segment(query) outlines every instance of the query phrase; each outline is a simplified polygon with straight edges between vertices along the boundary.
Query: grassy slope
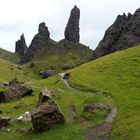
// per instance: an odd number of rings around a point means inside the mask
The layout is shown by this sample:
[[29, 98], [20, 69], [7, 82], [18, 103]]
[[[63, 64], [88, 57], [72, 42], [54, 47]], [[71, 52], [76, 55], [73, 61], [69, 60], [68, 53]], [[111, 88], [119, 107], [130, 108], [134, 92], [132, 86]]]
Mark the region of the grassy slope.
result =
[[131, 48], [127, 50], [121, 51], [101, 58], [89, 63], [83, 65], [71, 71], [70, 82], [72, 85], [83, 89], [88, 91], [89, 90], [95, 90], [109, 92], [113, 97], [116, 103], [118, 110], [117, 116], [115, 120], [111, 134], [111, 139], [114, 140], [136, 140], [140, 139], [140, 46], [132, 48]]
[[18, 55], [14, 53], [8, 51], [1, 48], [0, 49], [0, 58], [6, 60], [13, 62], [17, 62], [21, 60], [20, 59]]
[[[24, 69], [21, 70], [17, 68], [18, 66], [9, 62], [0, 59], [0, 82], [3, 81], [9, 81], [16, 75], [17, 78], [21, 81], [25, 81], [30, 80], [31, 82], [30, 86], [33, 88], [34, 92], [34, 96], [30, 97], [26, 97], [21, 100], [15, 100], [8, 103], [1, 103], [0, 105], [0, 109], [4, 111], [3, 112], [2, 116], [8, 116], [14, 118], [16, 118], [26, 111], [32, 111], [37, 104], [38, 100], [38, 97], [40, 90], [46, 87], [50, 89], [62, 89], [65, 91], [61, 93], [56, 93], [54, 100], [58, 103], [64, 114], [66, 118], [66, 123], [63, 125], [59, 125], [53, 129], [48, 132], [40, 134], [31, 133], [27, 134], [18, 134], [16, 131], [17, 128], [30, 127], [31, 127], [31, 122], [27, 123], [17, 122], [12, 123], [7, 127], [9, 127], [13, 130], [10, 132], [6, 132], [0, 131], [0, 139], [3, 140], [12, 140], [16, 138], [18, 140], [55, 140], [59, 138], [61, 140], [70, 140], [74, 139], [79, 140], [84, 140], [85, 138], [85, 133], [84, 133], [87, 128], [99, 123], [100, 123], [107, 114], [108, 113], [104, 111], [102, 112], [97, 112], [95, 116], [94, 116], [90, 114], [85, 115], [89, 121], [89, 122], [84, 123], [83, 118], [82, 120], [83, 111], [83, 107], [85, 103], [95, 103], [100, 102], [102, 101], [106, 103], [110, 103], [111, 101], [107, 99], [109, 98], [97, 96], [96, 98], [91, 98], [94, 96], [89, 92], [73, 92], [65, 87], [65, 86], [59, 76], [56, 76], [43, 80], [35, 78], [30, 78], [35, 76], [34, 75], [24, 76]], [[76, 108], [76, 112], [79, 116], [78, 119], [74, 120], [72, 118], [72, 112], [68, 110], [70, 105], [74, 105]], [[16, 109], [13, 107], [19, 103], [23, 104], [22, 105], [21, 109]], [[12, 71], [11, 69], [12, 66]]]
[[[56, 41], [54, 45], [49, 47], [40, 49], [38, 53], [38, 54], [35, 55], [34, 59], [30, 62], [26, 64], [25, 65], [26, 68], [28, 68], [31, 62], [35, 63], [35, 68], [31, 70], [33, 70], [33, 72], [38, 73], [43, 70], [46, 69], [47, 69], [51, 66], [56, 66], [71, 65], [69, 66], [73, 65], [75, 66], [85, 62], [88, 62], [90, 59], [93, 53], [93, 51], [87, 47], [83, 46], [84, 45], [69, 42], [64, 40], [64, 41], [57, 42]], [[60, 71], [60, 68], [58, 68], [57, 72]]]

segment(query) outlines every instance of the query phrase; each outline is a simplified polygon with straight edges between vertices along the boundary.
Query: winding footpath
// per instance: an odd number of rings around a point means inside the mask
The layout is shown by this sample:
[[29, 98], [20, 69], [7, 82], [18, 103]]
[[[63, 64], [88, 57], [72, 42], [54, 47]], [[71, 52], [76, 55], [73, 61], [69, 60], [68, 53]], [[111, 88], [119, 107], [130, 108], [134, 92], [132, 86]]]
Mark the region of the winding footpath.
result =
[[[109, 136], [112, 126], [112, 124], [117, 113], [117, 109], [115, 105], [115, 103], [111, 108], [111, 110], [107, 117], [105, 119], [103, 123], [87, 130], [86, 133], [86, 140], [109, 140]], [[66, 87], [70, 89], [74, 92], [78, 91], [78, 89], [72, 87], [67, 80], [68, 79], [64, 79], [64, 77], [65, 73], [61, 73], [58, 75], [60, 75], [62, 80], [66, 86]]]

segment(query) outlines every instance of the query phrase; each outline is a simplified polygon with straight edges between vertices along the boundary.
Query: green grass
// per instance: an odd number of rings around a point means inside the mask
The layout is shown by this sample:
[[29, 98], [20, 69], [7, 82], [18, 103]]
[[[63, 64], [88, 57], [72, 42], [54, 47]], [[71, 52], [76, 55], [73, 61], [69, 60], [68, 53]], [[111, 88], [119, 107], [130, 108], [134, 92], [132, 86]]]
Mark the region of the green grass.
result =
[[[73, 140], [71, 139], [84, 140], [85, 138], [85, 132], [89, 127], [93, 127], [97, 124], [101, 123], [108, 112], [104, 111], [97, 113], [97, 115], [91, 115], [90, 113], [88, 117], [86, 114], [86, 118], [88, 121], [88, 123], [83, 120], [84, 116], [83, 112], [84, 104], [87, 103], [97, 103], [102, 101], [108, 104], [110, 104], [110, 100], [108, 100], [105, 96], [100, 99], [99, 95], [96, 99], [91, 92], [79, 92], [81, 91], [74, 92], [67, 88], [64, 84], [60, 77], [58, 75], [42, 80], [37, 77], [32, 73], [31, 73], [27, 76], [24, 75], [25, 68], [19, 69], [17, 64], [11, 64], [11, 63], [4, 60], [0, 59], [0, 80], [1, 82], [5, 81], [9, 81], [16, 76], [20, 81], [26, 81], [30, 80], [32, 84], [28, 85], [28, 86], [32, 87], [34, 92], [33, 91], [34, 96], [28, 97], [26, 97], [21, 100], [14, 100], [7, 103], [1, 103], [0, 105], [0, 109], [4, 111], [3, 112], [1, 116], [6, 116], [14, 118], [18, 117], [26, 111], [31, 111], [34, 109], [38, 102], [38, 97], [41, 89], [46, 88], [46, 87], [51, 90], [52, 89], [63, 89], [64, 91], [65, 92], [56, 93], [54, 97], [53, 98], [57, 103], [63, 112], [66, 119], [66, 123], [63, 125], [59, 125], [47, 132], [41, 133], [42, 134], [37, 134], [33, 132], [31, 132], [27, 134], [18, 134], [16, 131], [17, 128], [30, 127], [32, 126], [30, 122], [26, 123], [18, 122], [10, 123], [9, 127], [11, 128], [11, 132], [6, 132], [0, 131], [0, 139], [3, 140], [14, 140], [15, 138], [18, 140], [57, 140], [55, 139], [64, 140]], [[75, 111], [78, 117], [76, 120], [72, 119], [72, 113], [69, 108], [71, 105], [75, 106]], [[13, 107], [18, 104], [22, 104], [21, 108], [17, 109]], [[11, 69], [12, 66], [12, 71]]]
[[[65, 65], [76, 66], [82, 63], [87, 62], [89, 61], [93, 53], [93, 51], [87, 47], [83, 46], [82, 44], [72, 43], [65, 40], [62, 41], [53, 43], [52, 42], [50, 47], [47, 47], [49, 46], [43, 47], [37, 52], [32, 61], [26, 64], [25, 65], [26, 69], [30, 70], [29, 71], [34, 73], [37, 74], [41, 71], [50, 68], [50, 66], [57, 66], [56, 74], [57, 73], [63, 70], [61, 70], [61, 66]], [[31, 69], [29, 67], [31, 63], [34, 63], [35, 65], [35, 67]]]
[[139, 140], [140, 138], [140, 46], [139, 46], [111, 54], [91, 62], [84, 64], [79, 67], [69, 71], [71, 73], [69, 81], [73, 86], [86, 91], [98, 91], [105, 92], [111, 94], [113, 98], [116, 103], [118, 111], [113, 126], [111, 133], [111, 139], [114, 140]]
[[8, 51], [1, 48], [0, 49], [0, 58], [6, 60], [10, 61], [15, 63], [20, 61], [20, 57], [16, 54]]

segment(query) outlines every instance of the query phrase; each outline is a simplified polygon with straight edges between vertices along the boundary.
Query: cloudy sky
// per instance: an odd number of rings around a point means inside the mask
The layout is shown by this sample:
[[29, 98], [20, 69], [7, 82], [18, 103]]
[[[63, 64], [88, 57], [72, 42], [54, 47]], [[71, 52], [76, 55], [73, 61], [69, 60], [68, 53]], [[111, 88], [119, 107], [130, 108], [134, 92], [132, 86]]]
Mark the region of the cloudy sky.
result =
[[128, 13], [129, 12], [134, 13], [136, 9], [140, 8], [140, 0], [0, 0], [0, 47], [12, 51], [14, 51], [15, 46], [15, 42], [23, 32], [25, 35], [27, 45], [29, 45], [33, 37], [37, 32], [38, 28], [38, 24], [43, 21], [47, 24], [51, 33], [51, 38], [57, 41], [64, 38], [64, 30], [68, 20], [70, 14], [70, 10], [76, 5], [80, 8], [81, 12], [80, 27], [81, 42], [89, 46], [93, 49], [96, 48], [99, 42], [102, 38], [106, 29], [113, 23], [116, 18], [118, 14]]

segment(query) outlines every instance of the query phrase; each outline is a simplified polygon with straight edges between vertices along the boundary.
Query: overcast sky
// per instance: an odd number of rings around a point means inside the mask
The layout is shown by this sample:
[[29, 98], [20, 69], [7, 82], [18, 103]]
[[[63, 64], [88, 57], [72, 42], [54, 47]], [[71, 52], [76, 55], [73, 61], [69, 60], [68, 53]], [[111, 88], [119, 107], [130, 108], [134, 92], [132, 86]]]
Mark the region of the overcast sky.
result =
[[44, 21], [47, 25], [51, 34], [51, 38], [57, 41], [61, 40], [64, 36], [64, 30], [68, 20], [70, 13], [71, 9], [76, 5], [80, 8], [81, 12], [80, 25], [80, 42], [89, 46], [93, 49], [95, 49], [102, 38], [106, 29], [113, 23], [116, 18], [118, 14], [128, 13], [129, 12], [134, 13], [136, 9], [140, 8], [140, 0], [0, 0], [0, 47], [9, 50], [14, 51], [15, 47], [15, 42], [20, 36], [24, 32], [27, 44], [28, 46], [32, 39], [38, 30], [38, 24]]

